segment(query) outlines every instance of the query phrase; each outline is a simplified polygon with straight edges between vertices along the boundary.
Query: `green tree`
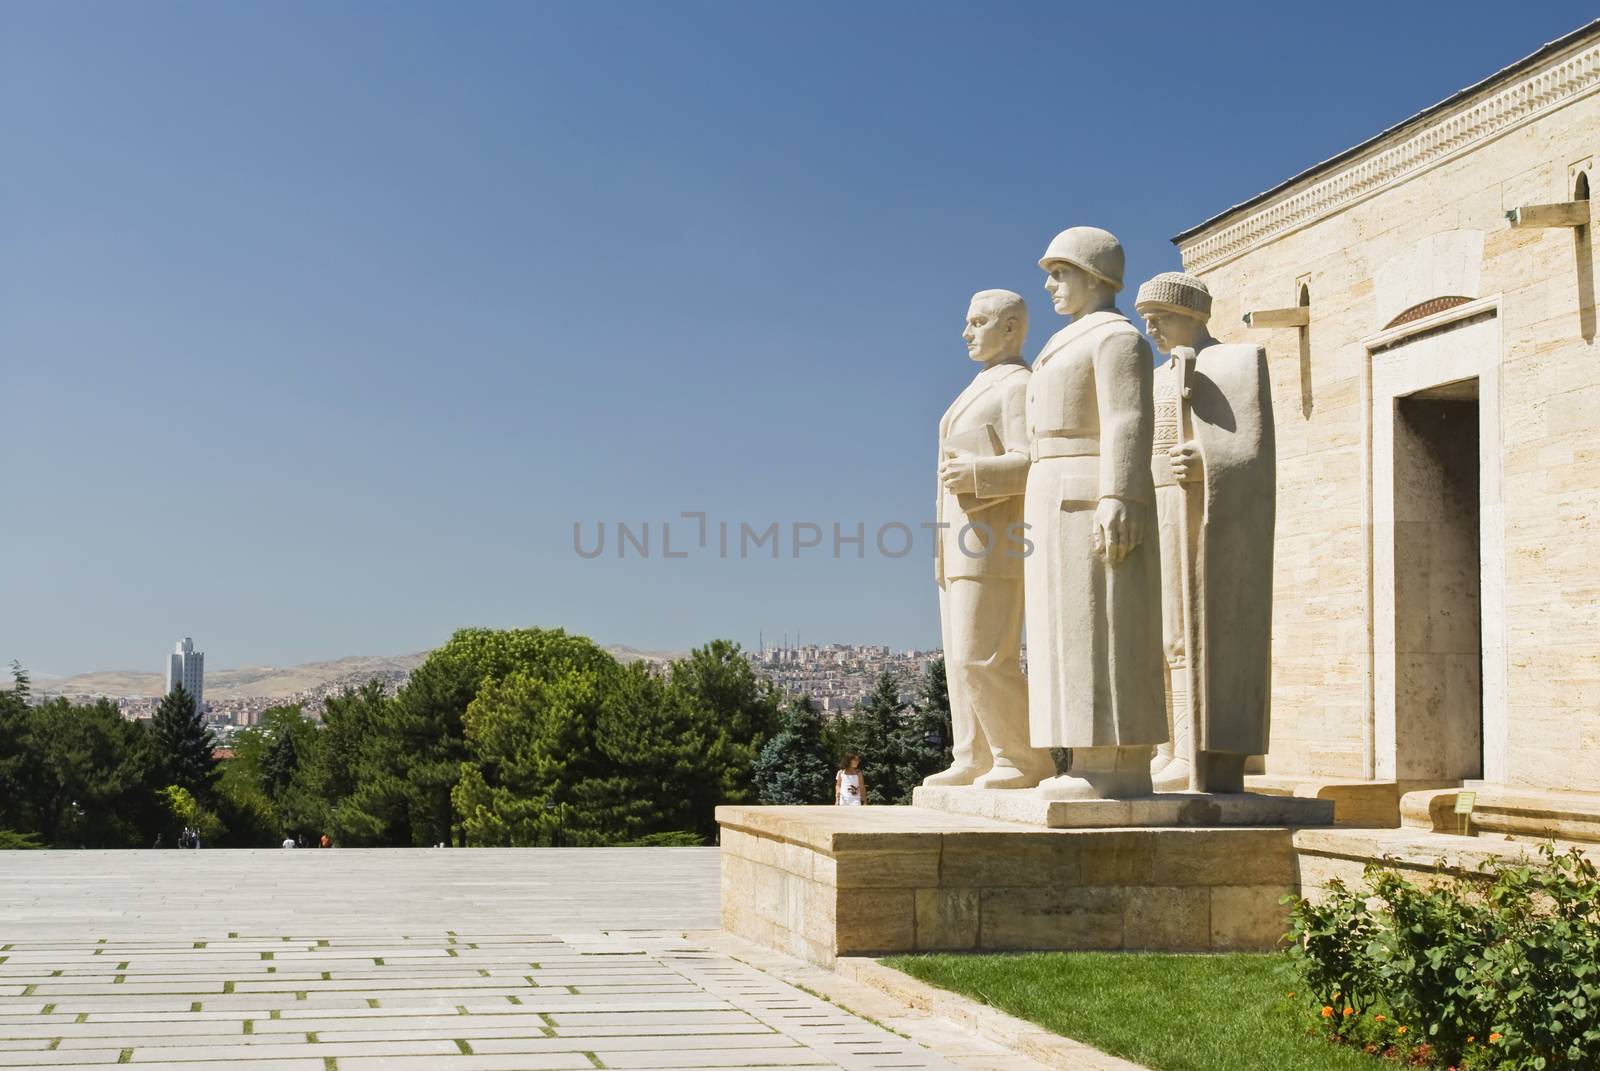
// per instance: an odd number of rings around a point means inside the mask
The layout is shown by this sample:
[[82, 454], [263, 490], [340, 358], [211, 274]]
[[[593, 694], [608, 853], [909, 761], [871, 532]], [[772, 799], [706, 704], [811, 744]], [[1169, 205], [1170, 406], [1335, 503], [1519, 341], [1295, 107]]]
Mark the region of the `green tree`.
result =
[[262, 773], [264, 786], [270, 796], [275, 799], [287, 791], [300, 769], [300, 762], [293, 733], [285, 732], [275, 738], [265, 754]]
[[227, 829], [219, 843], [235, 847], [269, 847], [278, 845], [285, 832], [322, 832], [328, 828], [328, 808], [321, 784], [322, 767], [318, 760], [324, 734], [311, 719], [305, 716], [297, 703], [264, 710], [256, 724], [235, 734], [232, 741], [232, 757], [223, 761], [214, 796], [216, 809]]
[[26, 758], [22, 747], [28, 716], [29, 676], [19, 663], [12, 661], [13, 687], [0, 692], [0, 828], [24, 829], [22, 814], [25, 802], [22, 786]]
[[469, 845], [609, 844], [628, 835], [629, 825], [616, 821], [615, 811], [631, 802], [654, 803], [636, 798], [626, 777], [613, 767], [595, 745], [596, 727], [604, 707], [623, 698], [616, 681], [622, 671], [615, 664], [547, 676], [525, 669], [486, 686], [467, 711], [465, 726], [475, 761], [464, 762], [454, 796]]
[[725, 800], [750, 797], [750, 765], [775, 723], [776, 696], [753, 673], [736, 645], [719, 641], [670, 666], [664, 677], [642, 662], [624, 667], [585, 639], [566, 636], [507, 676], [485, 683], [465, 713], [464, 728], [468, 758], [462, 762], [452, 799], [469, 845], [662, 843], [704, 842], [715, 829], [714, 807]]
[[24, 833], [36, 833], [45, 843], [59, 847], [119, 848], [141, 846], [161, 827], [161, 813], [152, 788], [157, 779], [146, 733], [139, 724], [124, 719], [115, 704], [105, 699], [80, 707], [60, 698], [42, 704], [8, 711], [5, 728], [12, 759], [8, 764], [2, 796], [6, 810], [0, 825]]
[[870, 799], [880, 803], [900, 803], [910, 789], [905, 785], [906, 773], [900, 752], [902, 722], [909, 705], [901, 699], [899, 681], [891, 673], [883, 672], [876, 680], [872, 691], [858, 703], [849, 718], [860, 742], [846, 749], [861, 754], [863, 770], [868, 780]]
[[[376, 726], [390, 757], [385, 769], [372, 769], [383, 792], [371, 802], [382, 806], [383, 813], [371, 817], [389, 822], [386, 832], [392, 843], [430, 844], [457, 840], [459, 830], [452, 795], [468, 755], [463, 720], [466, 710], [483, 687], [523, 668], [542, 680], [569, 671], [592, 669], [611, 657], [587, 640], [561, 631], [531, 628], [511, 630], [459, 629], [444, 646], [432, 652], [389, 704], [389, 716]], [[400, 821], [394, 823], [391, 809], [396, 801], [401, 805]]]
[[[929, 663], [925, 670], [920, 686], [920, 693], [914, 705], [926, 733], [938, 732], [947, 756], [953, 741], [953, 730], [945, 659], [942, 655]], [[949, 765], [952, 757], [940, 769]]]
[[913, 791], [925, 777], [948, 766], [951, 760], [947, 687], [941, 659], [922, 678], [915, 702], [902, 698], [902, 683], [888, 671], [879, 676], [872, 691], [830, 729], [827, 740], [836, 754], [859, 753], [868, 784], [868, 799], [878, 804], [910, 804]]
[[929, 663], [919, 684], [919, 692], [912, 704], [909, 718], [902, 721], [897, 744], [897, 752], [909, 784], [904, 788], [903, 802], [911, 803], [910, 790], [920, 784], [926, 777], [949, 767], [953, 761], [953, 731], [945, 659], [941, 657]]
[[399, 744], [391, 718], [393, 700], [386, 695], [381, 681], [374, 679], [359, 688], [350, 688], [325, 700], [315, 782], [328, 808], [326, 827], [337, 842], [349, 845], [408, 846], [412, 844], [406, 801], [408, 790], [401, 759], [394, 751]]
[[831, 803], [836, 759], [827, 742], [822, 719], [809, 699], [803, 696], [792, 696], [781, 708], [779, 729], [764, 745], [755, 762], [752, 773], [759, 803], [769, 805], [799, 805]]
[[192, 697], [180, 683], [160, 701], [151, 722], [156, 761], [163, 783], [182, 787], [202, 801], [207, 797], [216, 777], [216, 760], [213, 755], [214, 741], [210, 730], [204, 725], [202, 715]]
[[697, 831], [708, 837], [715, 833], [714, 807], [720, 803], [746, 803], [756, 798], [752, 776], [755, 761], [766, 741], [777, 730], [780, 696], [770, 683], [757, 676], [738, 644], [718, 639], [691, 652], [689, 658], [672, 663], [668, 678], [668, 691], [675, 693], [704, 748], [700, 777], [688, 786], [693, 814], [697, 815]]

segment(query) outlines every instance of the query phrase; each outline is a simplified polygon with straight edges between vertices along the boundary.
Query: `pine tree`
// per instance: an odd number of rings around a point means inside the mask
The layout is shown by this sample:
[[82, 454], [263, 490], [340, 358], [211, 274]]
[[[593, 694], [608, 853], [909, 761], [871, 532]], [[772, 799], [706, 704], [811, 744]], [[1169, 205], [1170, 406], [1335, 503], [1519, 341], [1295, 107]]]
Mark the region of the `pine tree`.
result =
[[902, 725], [900, 751], [911, 784], [906, 790], [906, 802], [910, 802], [909, 791], [931, 774], [946, 769], [953, 761], [953, 731], [945, 660], [941, 656], [928, 665], [920, 685], [920, 694], [912, 705], [912, 716]]
[[167, 784], [183, 787], [199, 799], [204, 799], [216, 776], [216, 761], [213, 755], [214, 743], [210, 732], [203, 723], [201, 712], [188, 692], [179, 684], [162, 699], [153, 716], [151, 726], [156, 763]]
[[885, 672], [878, 677], [872, 691], [860, 700], [850, 715], [840, 739], [843, 752], [859, 754], [867, 781], [869, 800], [876, 803], [896, 804], [909, 802], [910, 793], [916, 782], [909, 781], [903, 752], [905, 744], [903, 731], [907, 705], [900, 697], [900, 684], [892, 674]]
[[752, 774], [759, 801], [768, 805], [801, 805], [830, 803], [834, 773], [834, 758], [826, 741], [822, 719], [809, 699], [803, 696], [796, 696], [785, 702], [778, 731], [762, 748], [753, 766]]

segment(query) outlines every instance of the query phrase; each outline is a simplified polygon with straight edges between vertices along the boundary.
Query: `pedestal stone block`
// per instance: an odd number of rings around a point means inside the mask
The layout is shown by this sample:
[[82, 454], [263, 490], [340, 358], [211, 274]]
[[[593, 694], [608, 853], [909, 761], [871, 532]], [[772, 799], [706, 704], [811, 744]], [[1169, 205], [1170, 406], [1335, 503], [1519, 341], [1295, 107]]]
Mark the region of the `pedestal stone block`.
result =
[[[921, 807], [722, 807], [716, 813], [722, 828], [722, 925], [732, 933], [816, 963], [829, 964], [837, 956], [916, 951], [1130, 949], [1173, 951], [1272, 949], [1286, 928], [1281, 896], [1299, 891], [1292, 828], [1288, 823], [1262, 827], [1229, 825], [1138, 828], [1073, 825], [1070, 814], [1048, 809], [1043, 816], [1062, 825], [1031, 825]], [[1311, 801], [1314, 810], [1300, 810], [1307, 826], [1332, 821], [1326, 801]], [[1091, 808], [1084, 816], [1095, 822], [1103, 816]]]
[[1250, 793], [1216, 794], [1171, 792], [1127, 799], [1081, 800], [1048, 800], [1026, 791], [987, 790], [971, 787], [921, 787], [914, 789], [914, 805], [935, 810], [1053, 828], [1273, 826], [1322, 826], [1334, 822], [1334, 800]]

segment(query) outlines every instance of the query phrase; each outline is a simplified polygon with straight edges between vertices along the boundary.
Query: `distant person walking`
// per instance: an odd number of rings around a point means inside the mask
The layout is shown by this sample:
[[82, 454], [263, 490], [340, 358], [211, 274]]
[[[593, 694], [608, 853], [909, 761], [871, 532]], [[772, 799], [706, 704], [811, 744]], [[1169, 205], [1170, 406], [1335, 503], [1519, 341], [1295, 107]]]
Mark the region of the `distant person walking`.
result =
[[292, 836], [286, 836], [281, 845], [282, 849], [295, 849], [297, 846], [294, 837]]
[[328, 834], [324, 833], [320, 838], [319, 847], [325, 849], [331, 848], [333, 844], [332, 840]]
[[867, 803], [867, 791], [864, 775], [860, 768], [860, 756], [853, 753], [846, 753], [841, 760], [841, 768], [836, 772], [835, 795], [835, 804], [839, 806], [861, 806]]

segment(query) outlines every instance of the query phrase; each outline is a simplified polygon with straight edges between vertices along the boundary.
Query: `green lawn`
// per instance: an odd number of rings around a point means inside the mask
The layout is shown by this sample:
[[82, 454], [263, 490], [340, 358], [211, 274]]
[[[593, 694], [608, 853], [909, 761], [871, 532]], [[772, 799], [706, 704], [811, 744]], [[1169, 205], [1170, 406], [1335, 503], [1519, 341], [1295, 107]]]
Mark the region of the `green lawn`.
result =
[[928, 983], [963, 994], [1107, 1052], [1161, 1071], [1376, 1071], [1397, 1066], [1351, 1049], [1337, 1047], [1306, 1033], [1311, 1021], [1302, 1001], [1286, 999], [1295, 984], [1282, 957], [1268, 954], [1182, 955], [1119, 953], [1031, 953], [1010, 955], [921, 955], [889, 957], [882, 962]]

